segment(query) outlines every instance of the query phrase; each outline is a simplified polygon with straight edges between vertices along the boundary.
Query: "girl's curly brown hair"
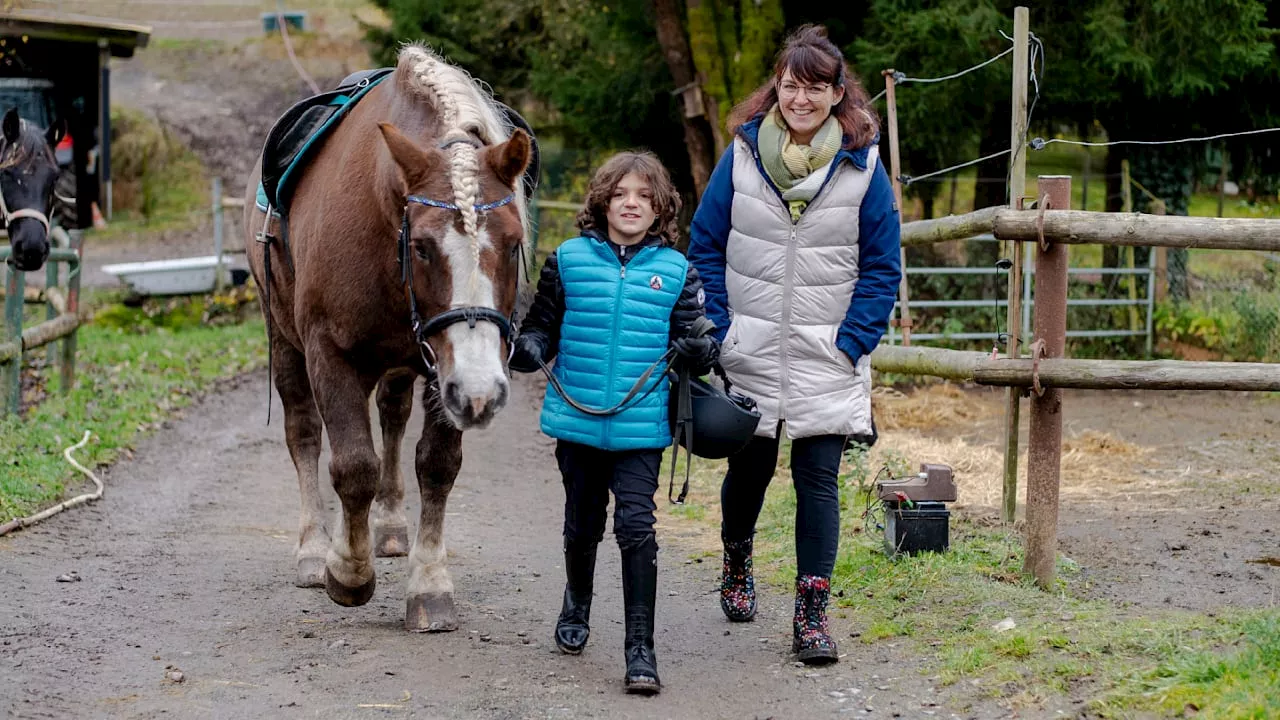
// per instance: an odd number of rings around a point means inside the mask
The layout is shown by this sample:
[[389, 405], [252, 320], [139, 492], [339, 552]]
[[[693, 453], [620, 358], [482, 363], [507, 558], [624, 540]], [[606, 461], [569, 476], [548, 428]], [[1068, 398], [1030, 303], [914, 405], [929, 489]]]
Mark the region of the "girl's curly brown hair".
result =
[[596, 171], [590, 183], [584, 207], [575, 218], [579, 231], [595, 230], [608, 236], [607, 210], [614, 191], [621, 180], [629, 173], [635, 173], [646, 181], [651, 190], [653, 207], [656, 217], [649, 233], [660, 237], [667, 246], [675, 246], [679, 236], [677, 220], [682, 204], [682, 200], [673, 183], [667, 170], [656, 156], [649, 152], [622, 152], [613, 156]]

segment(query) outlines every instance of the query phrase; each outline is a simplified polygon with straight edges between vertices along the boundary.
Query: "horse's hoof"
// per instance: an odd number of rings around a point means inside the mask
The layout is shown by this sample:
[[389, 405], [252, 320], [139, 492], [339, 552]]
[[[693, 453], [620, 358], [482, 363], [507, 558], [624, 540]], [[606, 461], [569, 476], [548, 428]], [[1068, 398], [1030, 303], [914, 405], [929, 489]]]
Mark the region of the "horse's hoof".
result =
[[295, 581], [296, 586], [302, 588], [317, 588], [326, 586], [326, 574], [325, 557], [308, 557], [297, 560], [297, 575]]
[[401, 525], [399, 526], [375, 527], [375, 556], [380, 557], [396, 557], [408, 555], [409, 544], [407, 526]]
[[452, 594], [448, 593], [427, 593], [407, 598], [405, 627], [408, 632], [448, 632], [456, 630], [458, 626]]
[[348, 587], [339, 582], [329, 571], [326, 566], [325, 572], [324, 585], [327, 593], [331, 600], [340, 605], [347, 607], [357, 607], [368, 603], [374, 594], [376, 583], [376, 575], [370, 577], [369, 581], [363, 585], [356, 587]]

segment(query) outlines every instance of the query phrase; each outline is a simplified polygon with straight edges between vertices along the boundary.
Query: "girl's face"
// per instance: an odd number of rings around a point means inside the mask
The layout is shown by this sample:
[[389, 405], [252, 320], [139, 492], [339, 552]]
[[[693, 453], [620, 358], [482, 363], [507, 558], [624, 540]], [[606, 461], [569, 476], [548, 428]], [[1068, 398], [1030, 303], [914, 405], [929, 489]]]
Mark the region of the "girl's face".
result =
[[832, 108], [844, 97], [844, 88], [835, 87], [830, 83], [806, 83], [796, 80], [792, 75], [790, 69], [786, 69], [777, 81], [777, 89], [779, 105], [784, 121], [791, 132], [793, 141], [799, 144], [808, 144], [830, 115]]
[[644, 238], [652, 226], [656, 217], [656, 213], [653, 206], [652, 192], [647, 180], [633, 172], [625, 175], [617, 184], [610, 199], [607, 212], [607, 220], [610, 239], [618, 245], [627, 246], [636, 244]]

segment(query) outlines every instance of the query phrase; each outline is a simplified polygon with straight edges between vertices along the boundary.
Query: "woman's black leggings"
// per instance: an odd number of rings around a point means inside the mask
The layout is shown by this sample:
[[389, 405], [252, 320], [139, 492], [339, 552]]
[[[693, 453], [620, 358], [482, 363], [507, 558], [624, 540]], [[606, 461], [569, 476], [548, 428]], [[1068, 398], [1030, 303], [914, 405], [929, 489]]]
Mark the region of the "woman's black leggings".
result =
[[[838, 473], [845, 442], [843, 435], [823, 435], [793, 440], [791, 444], [791, 468], [797, 503], [795, 534], [798, 574], [830, 577], [835, 563], [839, 536], [839, 498]], [[723, 538], [730, 542], [745, 540], [753, 535], [766, 491], [776, 467], [779, 449], [779, 439], [755, 436], [743, 451], [729, 458], [729, 469], [723, 481], [721, 497]]]

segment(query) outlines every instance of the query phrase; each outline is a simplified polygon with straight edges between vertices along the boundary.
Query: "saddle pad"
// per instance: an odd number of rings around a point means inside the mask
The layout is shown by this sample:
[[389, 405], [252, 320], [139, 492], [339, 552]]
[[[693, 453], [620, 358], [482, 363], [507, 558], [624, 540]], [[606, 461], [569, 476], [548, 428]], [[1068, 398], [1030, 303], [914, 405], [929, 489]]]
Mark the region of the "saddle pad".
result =
[[349, 76], [334, 90], [304, 99], [287, 110], [273, 126], [267, 137], [263, 152], [262, 180], [256, 201], [259, 207], [287, 208], [294, 184], [309, 155], [320, 145], [323, 139], [352, 107], [371, 89], [389, 76], [394, 68], [383, 68], [356, 73]]
[[[381, 68], [354, 73], [344, 79], [337, 89], [302, 100], [283, 114], [270, 131], [263, 152], [262, 179], [256, 194], [255, 203], [260, 211], [287, 209], [294, 185], [310, 154], [322, 144], [323, 139], [364, 94], [391, 74], [395, 68]], [[531, 157], [523, 178], [526, 198], [533, 198], [540, 174], [540, 148], [530, 125], [518, 112], [505, 104], [494, 100], [512, 125], [527, 132], [531, 141]]]

